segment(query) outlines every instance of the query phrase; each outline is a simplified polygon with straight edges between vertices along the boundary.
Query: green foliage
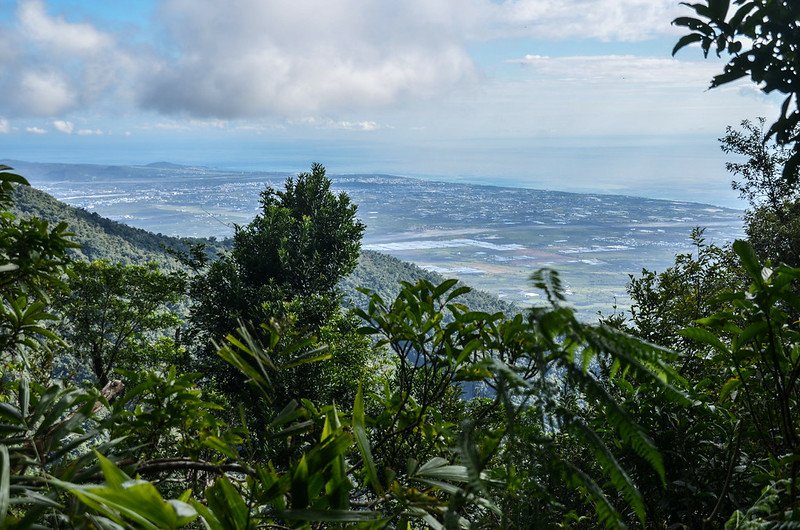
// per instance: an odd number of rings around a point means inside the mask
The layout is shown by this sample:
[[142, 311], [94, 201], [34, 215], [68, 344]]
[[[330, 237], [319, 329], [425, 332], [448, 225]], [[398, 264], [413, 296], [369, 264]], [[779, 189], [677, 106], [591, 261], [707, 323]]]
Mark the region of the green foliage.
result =
[[[665, 402], [661, 396], [661, 389], [638, 379], [609, 378], [609, 391], [625, 402], [631, 415], [654, 437], [655, 444], [663, 450], [666, 485], [636, 471], [650, 518], [664, 527], [682, 525], [689, 528], [722, 524], [724, 514], [757, 490], [742, 476], [732, 477], [732, 488], [724, 492], [717, 478], [725, 476], [737, 450], [737, 421], [728, 411], [727, 395], [735, 388], [714, 383], [725, 382], [729, 376], [726, 364], [713, 357], [714, 344], [720, 344], [726, 337], [706, 332], [685, 332], [686, 328], [695, 325], [695, 321], [712, 313], [730, 309], [730, 303], [719, 296], [744, 288], [744, 275], [732, 250], [706, 244], [701, 229], [695, 229], [692, 234], [696, 252], [676, 256], [674, 265], [659, 273], [643, 270], [640, 277], [632, 277], [628, 289], [633, 301], [630, 323], [623, 324], [629, 331], [647, 340], [670, 347], [677, 353], [671, 364], [686, 382], [692, 402], [688, 407]], [[636, 463], [636, 458], [624, 451], [615, 451], [622, 461]], [[610, 375], [615, 371], [611, 364], [603, 362], [603, 370]], [[700, 344], [694, 339], [700, 335], [710, 340], [708, 344]]]
[[800, 5], [793, 1], [779, 0], [704, 0], [697, 3], [680, 2], [696, 12], [697, 17], [678, 17], [672, 24], [688, 28], [690, 33], [680, 38], [673, 50], [673, 55], [682, 48], [693, 43], [699, 43], [706, 58], [713, 48], [718, 57], [725, 53], [732, 57], [725, 66], [722, 73], [714, 77], [711, 83], [712, 89], [748, 76], [765, 93], [777, 92], [786, 95], [779, 117], [770, 129], [769, 134], [775, 135], [779, 144], [794, 144], [793, 151], [783, 168], [783, 178], [792, 184], [796, 181], [800, 164], [800, 90], [800, 71], [797, 66], [800, 37]]
[[735, 154], [747, 158], [744, 162], [726, 162], [726, 169], [741, 179], [732, 182], [733, 189], [754, 208], [765, 205], [784, 222], [786, 218], [785, 206], [798, 200], [798, 191], [795, 185], [784, 180], [780, 176], [783, 167], [791, 155], [790, 150], [770, 140], [764, 129], [765, 119], [761, 116], [755, 123], [748, 120], [741, 121], [741, 131], [728, 126], [724, 137], [720, 138], [721, 149], [727, 154]]
[[[308, 398], [320, 403], [352, 403], [358, 383], [370, 379], [370, 370], [380, 363], [374, 360], [368, 341], [357, 334], [357, 327], [352, 318], [342, 315], [340, 308], [341, 296], [336, 284], [356, 266], [364, 226], [356, 218], [356, 207], [345, 194], [333, 194], [323, 167], [315, 163], [311, 172], [287, 179], [283, 191], [267, 188], [261, 195], [262, 210], [248, 226], [237, 227], [231, 253], [210, 264], [207, 270], [195, 277], [191, 284], [192, 305], [190, 320], [190, 334], [194, 337], [198, 371], [202, 373], [228, 398], [251, 409], [258, 405], [244, 384], [241, 367], [233, 369], [216, 355], [215, 343], [244, 324], [255, 341], [269, 341], [271, 336], [260, 324], [273, 322], [289, 323], [281, 334], [284, 341], [283, 358], [275, 360], [282, 368], [271, 382], [272, 403], [279, 408], [294, 400]], [[319, 364], [295, 363], [288, 345], [300, 340], [308, 340], [308, 348], [321, 347], [320, 339], [332, 345], [328, 360]]]
[[144, 473], [172, 460], [190, 458], [197, 461], [221, 463], [228, 459], [238, 460], [237, 445], [242, 444], [244, 433], [222, 422], [216, 415], [223, 407], [214, 401], [212, 396], [205, 395], [197, 384], [198, 374], [179, 374], [173, 366], [163, 372], [146, 372], [136, 377], [142, 381], [127, 391], [114, 402], [110, 415], [102, 421], [112, 439], [124, 440], [121, 445], [135, 451], [139, 461], [149, 462], [145, 467], [139, 466], [138, 471]]
[[[41, 219], [19, 219], [6, 209], [12, 205], [14, 185], [29, 185], [24, 178], [11, 172], [9, 167], [0, 165], [0, 271], [0, 373], [15, 369], [20, 363], [25, 366], [42, 366], [46, 372], [49, 361], [48, 345], [58, 340], [47, 328], [47, 321], [54, 319], [47, 307], [51, 294], [63, 287], [60, 275], [68, 260], [67, 250], [76, 246], [69, 238], [70, 234], [65, 223], [60, 223], [53, 227]], [[30, 357], [32, 353], [36, 354], [34, 360]]]
[[[712, 346], [729, 370], [728, 379], [738, 381], [734, 389], [727, 388], [730, 399], [739, 405], [734, 410], [746, 429], [744, 435], [753, 439], [767, 454], [758, 455], [758, 465], [776, 480], [788, 479], [793, 503], [800, 497], [796, 484], [800, 473], [800, 421], [796, 412], [800, 401], [800, 334], [795, 316], [800, 310], [800, 301], [796, 293], [796, 283], [800, 276], [800, 270], [781, 266], [774, 269], [761, 266], [751, 246], [742, 241], [736, 241], [734, 248], [752, 283], [747, 291], [732, 293], [725, 297], [732, 303], [732, 310], [718, 312], [697, 322], [717, 333], [704, 335], [692, 334], [694, 338]], [[723, 333], [731, 337], [724, 344], [715, 337]]]
[[[653, 395], [648, 385], [615, 386], [614, 391], [623, 395], [632, 412], [654, 435], [658, 447], [671, 448], [664, 452], [667, 481], [666, 493], [656, 484], [643, 483], [645, 497], [653, 500], [648, 508], [654, 520], [691, 527], [705, 526], [721, 527], [731, 513], [738, 510], [739, 521], [751, 520], [745, 507], [757, 505], [761, 489], [786, 480], [780, 506], [771, 512], [774, 518], [797, 502], [797, 421], [798, 391], [796, 379], [800, 373], [800, 361], [797, 357], [796, 298], [797, 270], [782, 266], [772, 269], [761, 266], [751, 246], [741, 241], [732, 246], [738, 265], [730, 262], [730, 253], [698, 245], [698, 259], [678, 256], [674, 267], [659, 275], [650, 273], [632, 281], [631, 292], [634, 302], [634, 330], [653, 340], [668, 340], [680, 353], [677, 364], [691, 391], [692, 407], [675, 409]], [[697, 290], [691, 287], [697, 277]]]
[[742, 131], [728, 127], [725, 136], [720, 140], [723, 151], [747, 157], [744, 162], [730, 162], [726, 164], [727, 170], [741, 179], [732, 183], [733, 188], [740, 192], [740, 196], [748, 201], [750, 207], [745, 213], [744, 219], [748, 240], [762, 258], [795, 266], [800, 265], [800, 194], [796, 184], [781, 178], [782, 169], [790, 157], [790, 150], [772, 142], [764, 132], [764, 119], [760, 117], [757, 124], [746, 120], [741, 123]]
[[105, 481], [102, 486], [76, 485], [62, 484], [83, 503], [104, 519], [125, 527], [150, 530], [172, 530], [184, 527], [196, 519], [198, 514], [190, 505], [181, 500], [164, 500], [154, 485], [143, 480], [134, 480], [101, 455], [97, 455]]
[[[5, 517], [0, 523], [1, 528], [27, 528], [41, 520], [56, 523], [67, 518], [73, 509], [46, 478], [51, 477], [79, 483], [90, 480], [93, 474], [92, 459], [80, 453], [78, 448], [100, 435], [95, 423], [87, 423], [99, 398], [98, 393], [57, 385], [45, 387], [29, 381], [27, 371], [23, 370], [22, 375], [14, 381], [14, 389], [3, 393], [8, 402], [0, 403], [0, 450], [3, 468], [0, 480], [0, 505], [5, 505]], [[96, 442], [95, 447], [102, 451], [108, 447], [104, 442]]]
[[[797, 284], [800, 269], [763, 267], [750, 246], [734, 244], [741, 270], [729, 251], [705, 244], [700, 230], [693, 233], [697, 254], [678, 256], [675, 267], [631, 281], [635, 305], [633, 336], [609, 325], [580, 323], [568, 305], [557, 273], [544, 269], [531, 278], [550, 303], [518, 315], [479, 311], [465, 303], [470, 292], [455, 280], [404, 282], [394, 297], [363, 290], [368, 301], [358, 315], [341, 313], [337, 285], [356, 262], [361, 227], [347, 198], [331, 194], [320, 166], [278, 191], [266, 190], [260, 217], [237, 233], [232, 253], [212, 263], [193, 280], [195, 336], [224, 344], [196, 350], [202, 374], [189, 374], [175, 342], [158, 334], [178, 321], [169, 310], [181, 291], [182, 277], [149, 267], [80, 262], [71, 267], [72, 292], [60, 295], [65, 339], [84, 359], [101, 350], [105, 377], [115, 369], [129, 384], [123, 395], [113, 398], [121, 383], [114, 381], [102, 391], [80, 388], [71, 380], [52, 384], [21, 362], [3, 375], [0, 398], [0, 528], [423, 528], [619, 528], [629, 525], [658, 527], [792, 527], [797, 513], [798, 440], [797, 407], [800, 373]], [[48, 294], [59, 286], [68, 240], [56, 260], [32, 263], [30, 279], [7, 276], [8, 291], [36, 298], [42, 315], [52, 314]], [[45, 354], [40, 341], [14, 342], [16, 348], [36, 357]], [[29, 336], [61, 343], [54, 331], [39, 325]], [[13, 234], [18, 224], [13, 216], [0, 235]], [[17, 239], [8, 236], [0, 250], [7, 253]], [[745, 274], [753, 287], [741, 288]]]
[[[440, 284], [447, 279], [440, 274], [423, 269], [411, 263], [403, 261], [388, 255], [369, 250], [362, 250], [360, 256], [358, 265], [351, 274], [341, 280], [339, 286], [344, 296], [345, 307], [357, 307], [366, 311], [370, 298], [359, 291], [359, 287], [366, 287], [386, 300], [395, 298], [400, 292], [403, 282], [415, 283], [419, 280], [425, 280], [433, 284]], [[484, 291], [473, 289], [459, 297], [462, 302], [475, 310], [492, 313], [501, 312], [508, 314], [519, 312], [520, 308]]]
[[643, 339], [669, 347], [683, 354], [681, 373], [688, 373], [696, 362], [694, 358], [695, 350], [679, 332], [697, 319], [705, 316], [721, 307], [718, 295], [724, 291], [743, 284], [741, 271], [737, 267], [735, 257], [731, 251], [706, 242], [703, 229], [695, 228], [690, 236], [695, 249], [693, 253], [677, 254], [675, 264], [660, 273], [643, 269], [639, 277], [631, 276], [628, 291], [632, 299], [631, 315], [632, 331]]
[[[155, 344], [152, 340], [157, 333], [176, 328], [181, 321], [170, 308], [180, 301], [185, 291], [185, 278], [182, 273], [163, 273], [154, 262], [144, 265], [126, 265], [101, 261], [88, 262], [76, 261], [69, 267], [67, 291], [55, 299], [54, 306], [62, 314], [58, 329], [69, 344], [68, 352], [76, 357], [79, 362], [89, 364], [98, 386], [106, 386], [114, 369], [139, 370], [178, 362], [176, 346], [163, 341]], [[157, 358], [166, 354], [167, 358]]]
[[785, 206], [785, 221], [781, 219], [770, 207], [762, 206], [749, 210], [745, 213], [746, 231], [749, 241], [762, 259], [769, 260], [774, 263], [783, 263], [790, 266], [800, 266], [800, 200]]
[[[665, 474], [660, 456], [652, 441], [603, 387], [589, 367], [598, 356], [611, 358], [619, 369], [654, 382], [669, 391], [665, 395], [680, 400], [682, 394], [670, 385], [680, 379], [664, 361], [666, 352], [607, 327], [579, 324], [570, 308], [561, 305], [563, 298], [558, 275], [547, 270], [534, 277], [536, 285], [546, 288], [552, 307], [532, 309], [527, 317], [474, 312], [457, 301], [463, 289], [454, 289], [455, 279], [436, 286], [424, 281], [407, 285], [390, 305], [374, 294], [368, 310], [361, 313], [368, 324], [365, 330], [378, 334], [398, 358], [398, 367], [382, 398], [385, 411], [374, 420], [381, 425], [371, 449], [378, 466], [395, 468], [411, 454], [433, 455], [467, 438], [473, 441], [458, 451], [466, 468], [479, 478], [485, 469], [495, 467], [500, 476], [510, 477], [516, 467], [536, 472], [536, 479], [556, 476], [584, 494], [606, 527], [617, 528], [624, 522], [593, 474], [605, 476], [643, 523], [646, 509], [634, 483], [587, 419], [585, 411], [593, 407], [606, 417], [605, 429], [612, 429], [619, 441], [652, 466], [659, 476]], [[550, 493], [534, 486], [525, 489], [509, 481], [507, 489], [495, 492], [507, 498], [508, 516], [495, 518], [492, 510], [480, 513], [487, 526], [508, 524], [517, 503], [537, 499], [550, 512], [532, 514], [523, 527], [537, 521], [560, 521], [559, 513], [548, 501]], [[475, 391], [487, 396], [460, 426], [447, 416], [456, 411], [449, 392], [454, 386]], [[563, 435], [579, 438], [591, 455], [589, 471], [559, 452], [554, 440]], [[517, 432], [518, 418], [537, 419], [526, 431]], [[469, 491], [490, 491], [489, 485], [478, 478]], [[525, 445], [523, 461], [516, 460], [520, 453], [506, 452], [504, 448]], [[569, 401], [583, 405], [570, 408]]]
[[725, 530], [765, 530], [794, 529], [800, 527], [800, 510], [796, 509], [785, 510], [786, 499], [790, 485], [788, 480], [781, 480], [766, 486], [761, 493], [760, 497], [755, 501], [753, 505], [744, 510], [736, 510], [725, 524]]
[[300, 173], [296, 179], [289, 177], [282, 192], [269, 187], [261, 193], [261, 213], [246, 227], [237, 227], [232, 254], [243, 282], [248, 285], [272, 285], [293, 295], [303, 295], [332, 292], [338, 281], [354, 269], [359, 255], [360, 243], [365, 227], [356, 217], [356, 207], [345, 193], [334, 195], [330, 190], [330, 180], [326, 178], [324, 166], [313, 164], [310, 173]]

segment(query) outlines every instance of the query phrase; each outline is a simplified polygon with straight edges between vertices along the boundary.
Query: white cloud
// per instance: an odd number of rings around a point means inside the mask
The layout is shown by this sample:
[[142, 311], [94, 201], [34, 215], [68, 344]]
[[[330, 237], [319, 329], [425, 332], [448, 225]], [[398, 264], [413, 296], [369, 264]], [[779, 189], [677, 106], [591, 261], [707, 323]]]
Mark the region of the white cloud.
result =
[[706, 87], [719, 67], [713, 63], [700, 61], [680, 61], [676, 59], [621, 55], [581, 56], [553, 57], [530, 54], [518, 59], [513, 59], [507, 62], [522, 64], [529, 67], [536, 77], [556, 83], [573, 83], [588, 84], [609, 83], [621, 86], [633, 84], [652, 84], [677, 86]]
[[671, 27], [670, 23], [675, 17], [686, 13], [687, 9], [672, 0], [507, 0], [493, 6], [494, 27], [505, 34], [510, 31], [518, 34], [533, 35], [540, 38], [571, 39], [598, 39], [604, 41], [638, 41], [662, 35], [681, 33], [678, 29]]
[[0, 117], [0, 134], [6, 134], [10, 132], [11, 131], [11, 127], [9, 122], [7, 119]]
[[[428, 117], [424, 137], [462, 139], [476, 137], [476, 130], [486, 139], [497, 138], [509, 142], [513, 138], [602, 137], [652, 135], [656, 136], [696, 134], [718, 136], [727, 125], [744, 117], [775, 114], [775, 103], [769, 100], [746, 99], [735, 90], [706, 90], [714, 70], [714, 64], [647, 57], [607, 56], [546, 57], [530, 55], [519, 60], [523, 69], [514, 80], [488, 80], [480, 90], [460, 92], [434, 108], [425, 109], [435, 120]], [[424, 111], [406, 117], [406, 123], [416, 126], [426, 119]]]
[[29, 115], [40, 116], [47, 116], [59, 113], [66, 109], [74, 107], [77, 102], [77, 96], [69, 80], [64, 77], [61, 73], [50, 69], [37, 70], [35, 64], [19, 73], [17, 79], [12, 83], [13, 87], [10, 92], [12, 105], [19, 108]]
[[103, 130], [97, 129], [79, 129], [76, 134], [80, 136], [100, 136], [105, 134]]
[[68, 121], [60, 120], [54, 120], [52, 123], [53, 127], [59, 132], [66, 134], [72, 134], [74, 127], [72, 123]]
[[18, 16], [21, 28], [30, 39], [41, 44], [56, 53], [65, 55], [82, 54], [96, 54], [113, 45], [113, 40], [109, 35], [99, 31], [89, 23], [70, 23], [61, 18], [51, 17], [47, 14], [44, 3], [40, 0], [21, 2], [18, 11]]
[[44, 129], [39, 127], [26, 127], [26, 132], [33, 134], [39, 135], [46, 134], [47, 130]]
[[336, 128], [347, 130], [351, 130], [372, 131], [382, 128], [379, 124], [373, 121], [362, 121], [356, 122], [344, 121], [340, 121], [335, 124]]
[[197, 116], [229, 118], [276, 115], [285, 117], [387, 106], [408, 98], [425, 98], [469, 80], [475, 75], [474, 66], [453, 28], [427, 16], [432, 11], [423, 0], [395, 3], [373, 0], [312, 0], [296, 3], [243, 0], [223, 4], [212, 0], [167, 0], [161, 15], [179, 59], [162, 63], [162, 67], [146, 85], [141, 101], [144, 106], [166, 113], [187, 113]]
[[5, 97], [0, 100], [0, 110], [14, 115], [47, 117], [79, 109], [84, 109], [113, 99], [112, 110], [133, 101], [132, 92], [137, 90], [138, 80], [153, 61], [149, 53], [118, 42], [113, 34], [101, 30], [87, 22], [73, 22], [49, 14], [43, 0], [21, 0], [18, 5], [15, 24], [0, 27], [0, 68], [4, 74], [0, 76], [0, 91]]
[[[557, 40], [635, 41], [677, 33], [669, 21], [687, 11], [672, 0], [406, 0], [398, 3], [381, 0], [306, 0], [292, 3], [279, 0], [162, 0], [154, 18], [158, 25], [150, 47], [136, 43], [150, 38], [150, 34], [123, 35], [107, 30], [98, 23], [56, 15], [44, 0], [19, 0], [14, 23], [0, 26], [0, 113], [9, 118], [71, 116], [90, 109], [97, 115], [142, 115], [155, 124], [141, 127], [189, 130], [269, 130], [300, 123], [303, 116], [317, 116], [317, 123], [304, 125], [322, 129], [387, 130], [386, 122], [408, 131], [412, 127], [442, 133], [443, 125], [459, 123], [453, 134], [480, 133], [485, 124], [470, 125], [472, 117], [511, 107], [517, 110], [490, 127], [512, 131], [525, 127], [518, 123], [541, 98], [555, 101], [560, 94], [542, 95], [546, 91], [568, 93], [578, 101], [563, 104], [578, 106], [586, 99], [607, 107], [629, 92], [649, 87], [706, 87], [719, 64], [624, 56], [554, 58], [531, 55], [516, 60], [527, 68], [526, 94], [515, 81], [492, 79], [492, 72], [479, 72], [467, 50], [481, 47], [484, 40], [518, 37]], [[511, 100], [497, 100], [491, 94], [499, 89]], [[456, 108], [451, 100], [475, 106]], [[637, 100], [647, 98], [638, 92], [627, 97]], [[457, 120], [443, 113], [465, 114]], [[544, 107], [545, 116], [556, 112]]]
[[375, 121], [369, 120], [358, 121], [340, 120], [336, 120], [329, 118], [321, 118], [313, 116], [309, 116], [296, 120], [290, 120], [289, 124], [310, 126], [316, 129], [332, 129], [356, 131], [373, 131], [383, 129], [392, 129], [393, 127], [381, 124]]

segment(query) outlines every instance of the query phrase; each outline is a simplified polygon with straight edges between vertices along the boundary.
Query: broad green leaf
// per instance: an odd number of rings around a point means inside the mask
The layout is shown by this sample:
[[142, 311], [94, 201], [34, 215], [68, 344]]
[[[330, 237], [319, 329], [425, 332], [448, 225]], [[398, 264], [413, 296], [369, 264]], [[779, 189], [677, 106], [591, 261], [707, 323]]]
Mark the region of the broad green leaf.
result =
[[736, 377], [729, 379], [723, 386], [720, 391], [718, 402], [720, 403], [724, 402], [731, 393], [741, 385], [741, 381]]
[[368, 481], [378, 495], [383, 495], [383, 488], [378, 478], [378, 476], [365, 426], [365, 415], [363, 399], [363, 387], [359, 384], [353, 411], [353, 429], [357, 445], [359, 449], [366, 471]]
[[217, 479], [213, 485], [206, 489], [206, 496], [209, 509], [213, 514], [213, 518], [209, 516], [208, 524], [212, 524], [212, 519], [217, 519], [221, 526], [226, 530], [247, 530], [252, 527], [248, 522], [250, 519], [250, 514], [247, 505], [241, 495], [231, 483], [229, 479], [223, 476]]
[[467, 468], [462, 465], [451, 465], [444, 459], [436, 456], [421, 466], [417, 470], [415, 474], [420, 477], [431, 478], [435, 478], [460, 482], [467, 482], [469, 479], [469, 474]]
[[7, 446], [3, 445], [0, 445], [0, 524], [4, 521], [7, 515], [10, 502], [10, 469], [11, 465], [10, 458]]
[[223, 440], [215, 436], [208, 436], [203, 438], [202, 442], [205, 446], [215, 450], [232, 459], [237, 460], [239, 456], [236, 450], [230, 446]]
[[738, 255], [743, 266], [753, 281], [759, 286], [763, 286], [764, 281], [762, 275], [762, 268], [753, 248], [748, 242], [741, 240], [736, 240], [733, 245], [733, 250]]
[[712, 347], [722, 353], [729, 353], [729, 349], [727, 347], [716, 335], [702, 328], [690, 327], [679, 331], [680, 336], [687, 338]]
[[748, 343], [755, 338], [768, 332], [769, 328], [769, 323], [763, 320], [759, 320], [747, 326], [736, 338], [736, 344], [738, 348], [740, 348]]

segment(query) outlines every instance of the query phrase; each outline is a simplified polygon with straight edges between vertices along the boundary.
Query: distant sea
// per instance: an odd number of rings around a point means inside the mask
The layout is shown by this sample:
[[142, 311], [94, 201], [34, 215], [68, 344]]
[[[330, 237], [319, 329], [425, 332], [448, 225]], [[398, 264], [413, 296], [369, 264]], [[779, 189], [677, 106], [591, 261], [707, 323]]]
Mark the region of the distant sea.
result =
[[8, 138], [0, 150], [1, 158], [40, 162], [136, 165], [162, 161], [227, 170], [278, 172], [306, 171], [312, 162], [321, 162], [334, 174], [359, 173], [405, 175], [429, 180], [587, 193], [606, 193], [698, 202], [733, 208], [745, 207], [730, 187], [731, 176], [725, 170], [726, 157], [712, 138], [551, 138], [469, 139], [410, 145], [365, 139], [357, 142], [331, 138], [317, 140], [274, 138], [255, 136], [224, 140], [174, 136], [159, 144], [134, 137], [63, 137], [49, 135], [36, 144]]

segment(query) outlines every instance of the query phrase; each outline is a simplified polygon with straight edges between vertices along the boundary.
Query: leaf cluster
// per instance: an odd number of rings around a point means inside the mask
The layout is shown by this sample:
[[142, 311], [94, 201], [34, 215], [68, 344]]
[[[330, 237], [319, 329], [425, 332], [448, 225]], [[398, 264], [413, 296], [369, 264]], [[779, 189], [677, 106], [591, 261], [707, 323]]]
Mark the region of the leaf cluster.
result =
[[718, 57], [725, 53], [731, 57], [721, 73], [713, 78], [710, 88], [715, 88], [748, 76], [765, 93], [777, 92], [785, 95], [780, 115], [770, 128], [769, 135], [774, 135], [781, 145], [793, 144], [793, 151], [783, 167], [782, 177], [790, 183], [797, 180], [800, 163], [800, 136], [798, 126], [800, 122], [800, 49], [800, 6], [796, 2], [784, 0], [706, 0], [696, 3], [680, 2], [695, 12], [696, 17], [677, 17], [672, 24], [686, 28], [691, 32], [680, 38], [673, 49], [673, 55], [682, 48], [698, 42], [706, 58], [713, 48]]

